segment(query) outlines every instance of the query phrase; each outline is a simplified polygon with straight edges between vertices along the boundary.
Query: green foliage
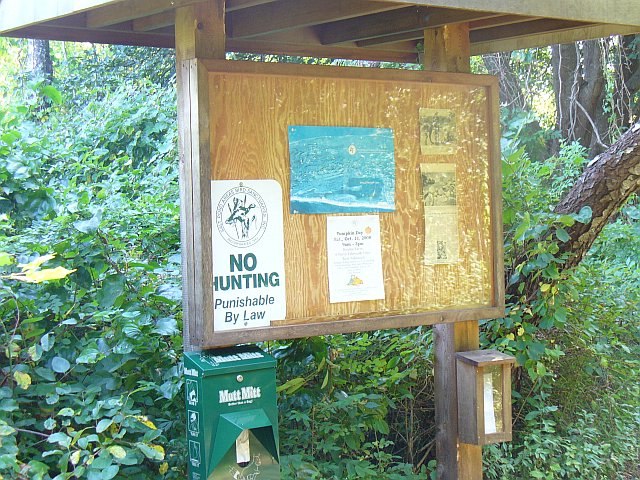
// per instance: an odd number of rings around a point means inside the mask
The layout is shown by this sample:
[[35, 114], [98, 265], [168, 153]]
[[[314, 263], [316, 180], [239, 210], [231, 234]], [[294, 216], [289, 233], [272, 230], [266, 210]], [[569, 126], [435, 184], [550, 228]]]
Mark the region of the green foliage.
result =
[[[31, 105], [6, 108], [0, 119], [0, 174], [2, 181], [0, 250], [16, 256], [17, 262], [34, 266], [26, 271], [4, 254], [0, 269], [0, 313], [4, 325], [0, 335], [3, 359], [0, 392], [0, 475], [10, 478], [57, 479], [76, 478], [99, 479], [122, 478], [184, 478], [184, 421], [179, 357], [182, 349], [180, 304], [181, 300], [175, 136], [175, 97], [171, 91], [140, 83], [110, 91], [106, 97], [78, 108], [64, 104], [64, 94], [52, 87], [43, 93], [53, 100], [51, 108], [39, 113]], [[28, 284], [24, 272], [49, 272], [39, 267], [46, 259], [48, 266], [71, 274], [58, 280], [48, 273], [42, 284]]]
[[318, 337], [279, 344], [273, 352], [278, 359], [279, 377], [290, 379], [280, 387], [279, 405], [282, 413], [284, 478], [317, 479], [369, 478], [382, 479], [428, 478], [424, 455], [414, 447], [425, 442], [428, 437], [420, 428], [421, 421], [428, 417], [425, 406], [419, 403], [420, 395], [426, 388], [424, 373], [433, 369], [429, 360], [430, 334], [419, 328], [411, 331], [386, 331], [345, 336]]
[[586, 207], [578, 215], [554, 215], [552, 208], [573, 183], [585, 163], [583, 150], [577, 145], [565, 146], [558, 156], [541, 162], [532, 162], [516, 135], [503, 141], [505, 156], [503, 163], [507, 280], [520, 294], [508, 298], [507, 317], [485, 322], [482, 341], [514, 354], [522, 368], [516, 375], [514, 391], [514, 443], [485, 448], [485, 474], [487, 478], [504, 479], [537, 478], [545, 479], [600, 478], [623, 479], [637, 473], [638, 443], [640, 436], [640, 364], [637, 360], [640, 349], [640, 330], [638, 320], [640, 281], [638, 265], [638, 212], [633, 199], [614, 223], [606, 227], [587, 259], [574, 271], [562, 270], [563, 257], [558, 254], [560, 244], [568, 239], [564, 228], [590, 219], [590, 210]]

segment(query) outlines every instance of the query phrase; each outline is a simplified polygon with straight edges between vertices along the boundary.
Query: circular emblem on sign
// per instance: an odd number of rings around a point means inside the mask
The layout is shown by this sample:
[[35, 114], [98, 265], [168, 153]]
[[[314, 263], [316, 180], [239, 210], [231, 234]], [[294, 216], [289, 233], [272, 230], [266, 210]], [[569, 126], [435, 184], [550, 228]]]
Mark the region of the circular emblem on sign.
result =
[[262, 198], [255, 190], [240, 183], [240, 185], [229, 190], [224, 194], [217, 205], [216, 214], [216, 222], [218, 230], [225, 241], [233, 246], [242, 248], [251, 246], [258, 242], [265, 232], [268, 220], [267, 206]]
[[351, 144], [348, 148], [348, 153], [351, 155], [355, 155], [357, 153], [357, 149], [355, 145], [353, 144]]

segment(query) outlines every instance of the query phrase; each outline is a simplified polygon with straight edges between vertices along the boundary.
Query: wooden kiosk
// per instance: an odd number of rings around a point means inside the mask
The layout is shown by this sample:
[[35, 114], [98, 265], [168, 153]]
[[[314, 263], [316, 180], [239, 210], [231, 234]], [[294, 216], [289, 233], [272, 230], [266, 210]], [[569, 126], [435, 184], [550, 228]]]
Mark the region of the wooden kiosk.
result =
[[[458, 441], [455, 352], [478, 349], [478, 319], [501, 317], [504, 308], [498, 94], [496, 78], [469, 74], [469, 56], [640, 31], [639, 0], [604, 0], [515, 2], [504, 0], [79, 0], [0, 0], [0, 34], [8, 36], [176, 48], [177, 61], [185, 335], [186, 349], [202, 349], [246, 342], [419, 325], [434, 325], [438, 476], [442, 479], [482, 479], [481, 447]], [[314, 66], [225, 61], [226, 52], [306, 56], [425, 64], [425, 71]], [[338, 273], [370, 263], [367, 275], [352, 274], [349, 287], [372, 281], [378, 287], [367, 295], [346, 287]], [[234, 321], [235, 310], [260, 301], [268, 315], [255, 324], [250, 316]], [[302, 136], [306, 150], [294, 154], [296, 134], [310, 126], [330, 140], [318, 142]], [[386, 166], [376, 163], [369, 136], [375, 134], [387, 139]], [[347, 266], [341, 259], [354, 253], [346, 243], [364, 239], [377, 241]], [[261, 200], [262, 179], [278, 186], [280, 203]], [[276, 293], [261, 299], [248, 290], [270, 282]], [[325, 206], [299, 209], [300, 196], [310, 199]], [[232, 246], [217, 260], [220, 237]], [[258, 243], [275, 228], [273, 243], [261, 248]], [[384, 169], [377, 172], [357, 170], [370, 164]], [[261, 276], [261, 266], [280, 261]], [[321, 160], [335, 157], [344, 162], [322, 164]], [[358, 140], [340, 144], [350, 135]]]

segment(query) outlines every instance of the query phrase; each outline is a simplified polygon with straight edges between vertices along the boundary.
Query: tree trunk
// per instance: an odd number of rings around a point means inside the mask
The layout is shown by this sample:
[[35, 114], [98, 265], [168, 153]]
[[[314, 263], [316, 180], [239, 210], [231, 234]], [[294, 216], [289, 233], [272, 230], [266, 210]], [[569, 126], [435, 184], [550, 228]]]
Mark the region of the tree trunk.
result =
[[568, 141], [577, 141], [587, 149], [591, 158], [602, 152], [607, 148], [608, 132], [608, 119], [604, 112], [603, 105], [605, 90], [605, 81], [603, 69], [602, 49], [599, 40], [592, 40], [573, 44], [557, 45], [552, 46], [552, 55], [553, 79], [557, 110], [557, 124], [562, 137]]
[[583, 206], [589, 206], [592, 210], [592, 220], [586, 224], [576, 223], [568, 231], [571, 239], [560, 246], [562, 252], [570, 252], [571, 254], [564, 268], [571, 268], [578, 264], [593, 244], [597, 236], [613, 215], [615, 215], [633, 193], [640, 189], [640, 122], [638, 122], [605, 152], [589, 163], [582, 175], [555, 208], [556, 213], [578, 213]]
[[640, 61], [638, 57], [639, 51], [640, 35], [628, 35], [623, 38], [619, 53], [620, 63], [620, 74], [615, 76], [616, 81], [621, 83], [616, 88], [620, 93], [616, 103], [616, 111], [620, 117], [619, 126], [625, 128], [631, 124], [633, 118], [637, 118], [640, 113], [640, 105], [634, 101], [635, 94], [640, 90]]
[[29, 39], [27, 45], [26, 70], [32, 80], [37, 79], [41, 79], [45, 81], [45, 83], [51, 83], [53, 76], [53, 66], [50, 51], [50, 46], [48, 40]]
[[[632, 194], [640, 189], [640, 121], [630, 129], [614, 144], [590, 163], [568, 193], [563, 197], [554, 210], [557, 214], [570, 214], [580, 212], [583, 207], [588, 206], [592, 211], [591, 221], [584, 223], [577, 223], [566, 229], [570, 239], [560, 245], [558, 255], [569, 252], [569, 256], [562, 269], [569, 269], [577, 266], [591, 247], [604, 227], [626, 202]], [[527, 298], [534, 293], [538, 287], [538, 281], [532, 277], [524, 280], [525, 284], [524, 290], [519, 291], [520, 282], [510, 284], [507, 289], [507, 296], [518, 297], [523, 295]], [[516, 265], [524, 262], [526, 258], [520, 258], [515, 261]]]
[[489, 74], [497, 76], [499, 80], [499, 94], [501, 106], [512, 112], [515, 110], [529, 110], [530, 108], [523, 93], [518, 77], [513, 70], [510, 62], [511, 52], [499, 52], [499, 53], [483, 55], [483, 60]]

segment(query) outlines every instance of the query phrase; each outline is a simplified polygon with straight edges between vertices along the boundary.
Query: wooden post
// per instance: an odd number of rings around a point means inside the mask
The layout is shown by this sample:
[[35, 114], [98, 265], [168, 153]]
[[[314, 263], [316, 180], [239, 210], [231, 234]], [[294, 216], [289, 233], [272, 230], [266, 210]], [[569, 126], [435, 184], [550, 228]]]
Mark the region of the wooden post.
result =
[[[437, 479], [442, 480], [482, 480], [482, 451], [480, 446], [462, 444], [458, 443], [457, 412], [456, 372], [455, 352], [479, 349], [479, 328], [477, 320], [450, 324], [438, 324], [434, 326], [434, 364], [436, 435]], [[424, 37], [424, 64], [426, 70], [470, 73], [470, 57], [469, 24], [463, 23], [425, 30]]]
[[182, 251], [184, 350], [189, 352], [197, 344], [208, 319], [212, 318], [211, 307], [212, 303], [211, 226], [210, 185], [211, 178], [208, 73], [198, 59], [225, 59], [225, 15], [224, 0], [205, 0], [200, 3], [176, 9], [175, 36], [180, 172], [181, 239]]

